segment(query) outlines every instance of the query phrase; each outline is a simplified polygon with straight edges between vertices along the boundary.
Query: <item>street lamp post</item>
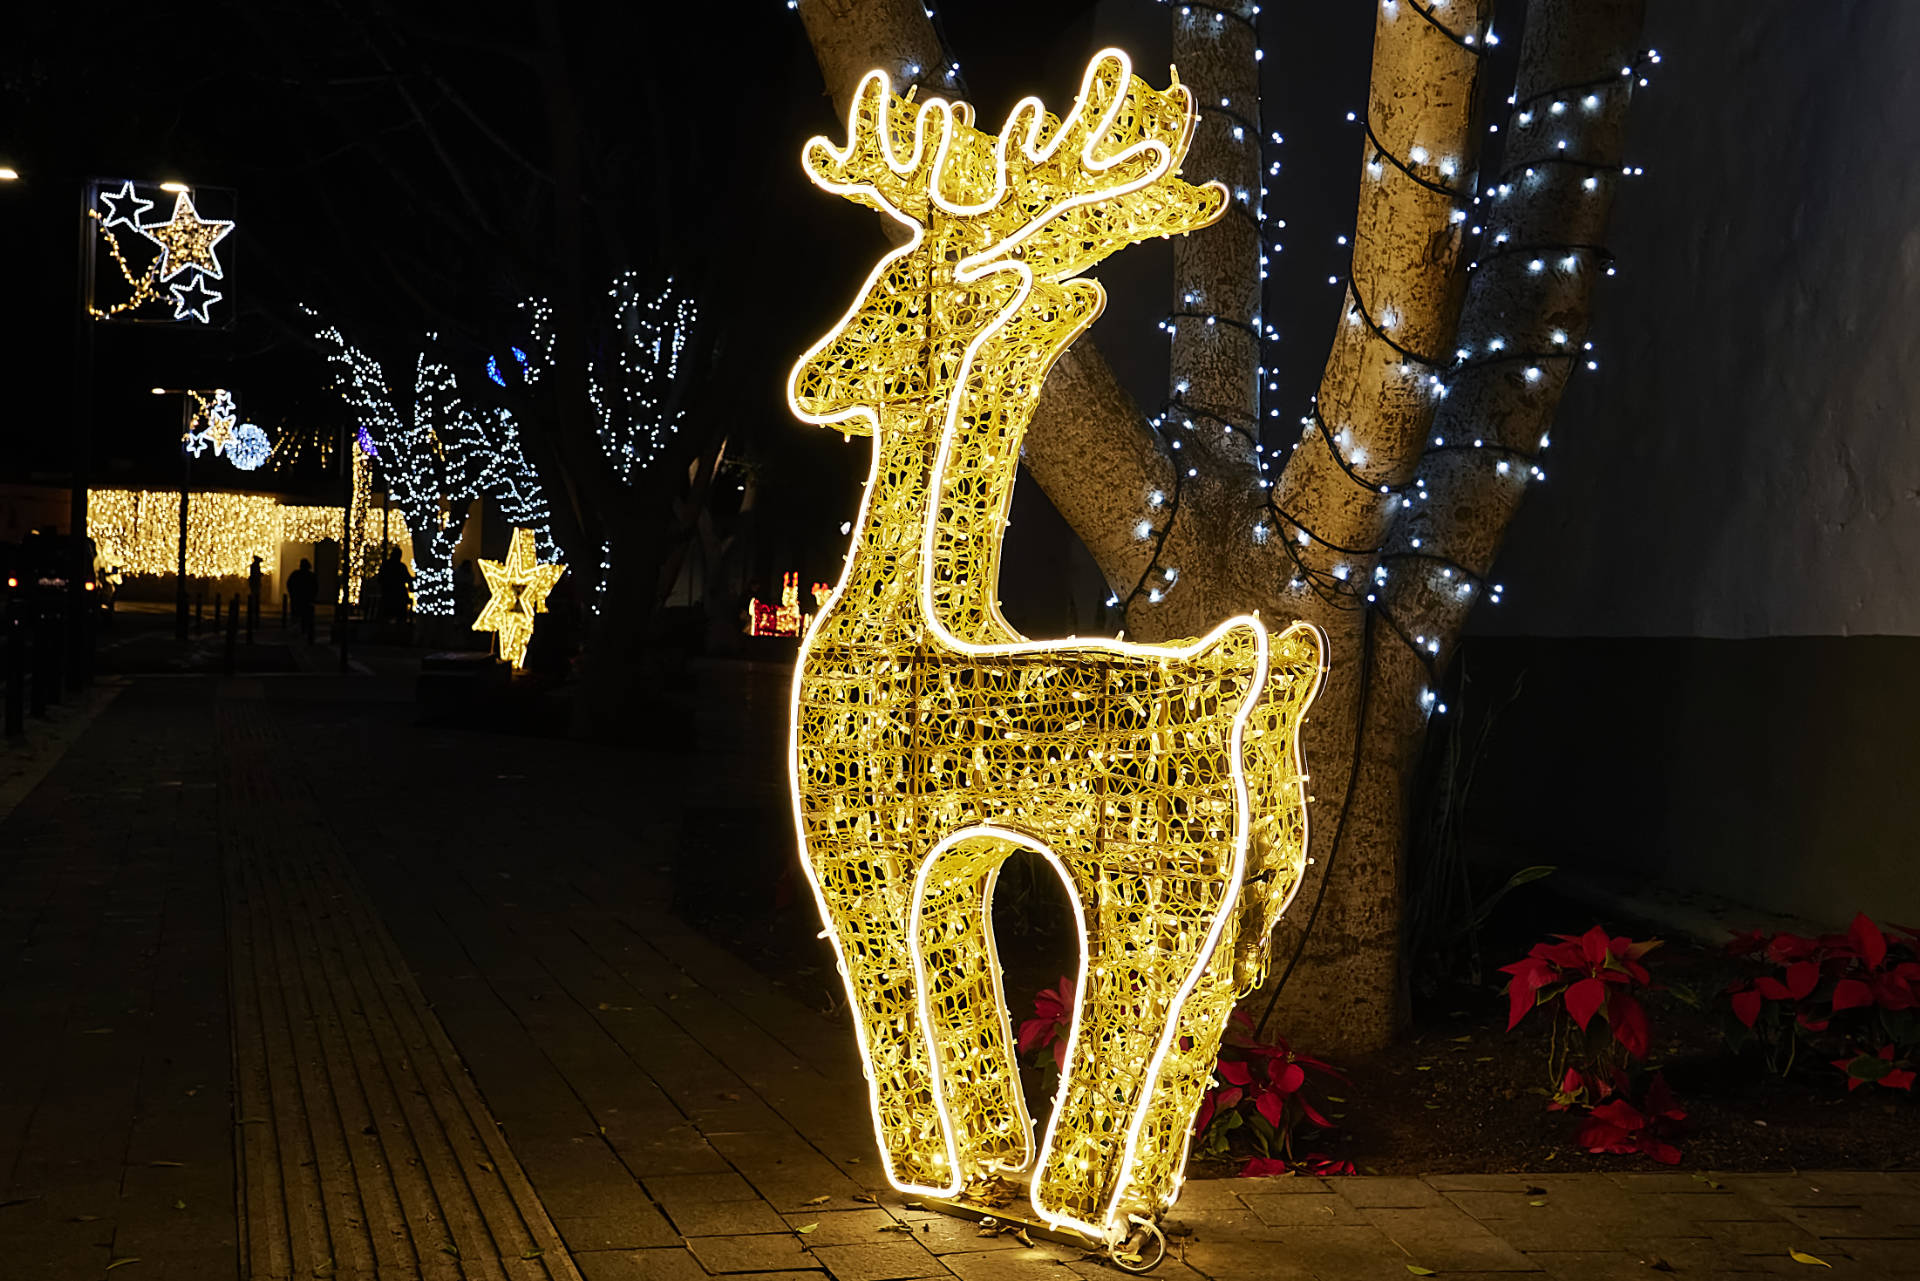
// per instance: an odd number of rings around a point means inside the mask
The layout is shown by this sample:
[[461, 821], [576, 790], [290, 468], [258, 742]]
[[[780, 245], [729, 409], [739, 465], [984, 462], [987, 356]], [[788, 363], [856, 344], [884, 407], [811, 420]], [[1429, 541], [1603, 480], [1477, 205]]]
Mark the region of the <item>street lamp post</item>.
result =
[[183, 469], [179, 495], [176, 612], [176, 638], [184, 642], [189, 636], [189, 604], [187, 584], [187, 556], [189, 525], [189, 500], [191, 488], [191, 465], [194, 453], [187, 442], [193, 427], [193, 397], [200, 395], [218, 395], [217, 391], [153, 387], [152, 395], [180, 395], [182, 408], [181, 452]]

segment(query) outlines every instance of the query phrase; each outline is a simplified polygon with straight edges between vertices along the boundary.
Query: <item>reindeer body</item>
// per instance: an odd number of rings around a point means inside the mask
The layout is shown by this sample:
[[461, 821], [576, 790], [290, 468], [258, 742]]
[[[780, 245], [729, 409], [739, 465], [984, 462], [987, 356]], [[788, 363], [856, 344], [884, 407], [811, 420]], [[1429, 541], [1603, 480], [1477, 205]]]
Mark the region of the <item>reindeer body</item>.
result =
[[[1317, 633], [1297, 627], [1271, 639], [1256, 619], [1231, 620], [1195, 642], [1151, 647], [1104, 640], [1026, 641], [1003, 620], [995, 600], [1001, 536], [1022, 434], [1048, 368], [1099, 312], [1105, 295], [1076, 272], [1132, 239], [1200, 226], [1218, 216], [1225, 194], [1172, 177], [1192, 127], [1186, 92], [1153, 93], [1112, 52], [1096, 58], [1074, 113], [1063, 124], [1022, 102], [998, 140], [975, 131], [965, 104], [893, 100], [877, 72], [856, 93], [846, 149], [811, 143], [805, 161], [815, 181], [910, 224], [914, 241], [884, 258], [844, 321], [796, 365], [789, 394], [799, 417], [873, 435], [873, 464], [844, 575], [809, 630], [796, 673], [791, 765], [802, 858], [846, 977], [888, 1175], [902, 1189], [951, 1197], [996, 1174], [1028, 1172], [1032, 1205], [1048, 1221], [1111, 1240], [1130, 1214], [1156, 1215], [1176, 1193], [1190, 1125], [1235, 997], [1236, 918], [1257, 828], [1253, 802], [1300, 809], [1295, 727], [1320, 675]], [[1022, 847], [1046, 857], [1067, 884], [1082, 938], [1078, 1009], [1054, 1114], [1038, 1150], [1022, 1095], [989, 918], [998, 865]]]

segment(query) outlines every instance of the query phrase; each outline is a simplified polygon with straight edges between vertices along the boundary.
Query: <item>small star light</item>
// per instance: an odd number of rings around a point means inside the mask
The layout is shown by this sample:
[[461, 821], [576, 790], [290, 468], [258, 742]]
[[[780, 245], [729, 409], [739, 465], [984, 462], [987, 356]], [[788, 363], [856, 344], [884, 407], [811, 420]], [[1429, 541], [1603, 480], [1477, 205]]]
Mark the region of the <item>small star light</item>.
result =
[[505, 563], [482, 559], [478, 563], [492, 596], [471, 629], [497, 633], [500, 655], [518, 671], [524, 668], [526, 652], [534, 629], [534, 614], [545, 612], [547, 596], [566, 569], [559, 563], [537, 564], [534, 535], [531, 529], [515, 528]]
[[164, 282], [191, 266], [216, 279], [224, 276], [214, 248], [233, 228], [233, 222], [226, 220], [203, 220], [198, 215], [189, 192], [177, 192], [174, 212], [168, 222], [140, 226], [139, 230], [163, 249], [158, 277]]
[[184, 320], [190, 317], [202, 323], [211, 323], [210, 307], [222, 298], [222, 294], [206, 287], [204, 274], [195, 273], [186, 284], [175, 283], [168, 287], [174, 301], [174, 320]]

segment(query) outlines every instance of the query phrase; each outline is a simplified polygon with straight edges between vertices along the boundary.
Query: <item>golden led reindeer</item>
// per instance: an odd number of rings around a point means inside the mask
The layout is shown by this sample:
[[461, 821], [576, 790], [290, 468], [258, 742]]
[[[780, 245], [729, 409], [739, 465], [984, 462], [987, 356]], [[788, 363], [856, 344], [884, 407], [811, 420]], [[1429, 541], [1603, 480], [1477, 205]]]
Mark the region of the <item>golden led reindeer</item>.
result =
[[[1096, 57], [1064, 122], [1030, 99], [1017, 103], [998, 138], [976, 130], [966, 103], [896, 99], [883, 72], [866, 76], [853, 98], [845, 146], [812, 139], [802, 161], [813, 182], [904, 223], [912, 238], [880, 261], [846, 316], [795, 365], [788, 392], [800, 419], [873, 437], [872, 469], [843, 576], [808, 632], [795, 676], [790, 768], [802, 858], [848, 986], [887, 1174], [901, 1190], [950, 1198], [999, 1175], [1026, 1175], [1034, 1209], [1048, 1223], [1112, 1243], [1176, 1196], [1191, 1124], [1239, 987], [1264, 963], [1264, 934], [1298, 881], [1304, 857], [1304, 807], [1296, 728], [1322, 674], [1319, 633], [1302, 624], [1270, 637], [1257, 618], [1232, 619], [1197, 641], [1150, 646], [1103, 639], [1026, 641], [1001, 616], [996, 598], [1001, 539], [1023, 434], [1048, 369], [1103, 308], [1102, 287], [1078, 274], [1129, 242], [1202, 228], [1225, 210], [1226, 191], [1177, 179], [1195, 117], [1187, 90], [1154, 91], [1111, 49]], [[1019, 848], [1047, 858], [1068, 887], [1082, 939], [1077, 1004], [1054, 1113], [1038, 1150], [1021, 1089], [989, 916], [998, 866]]]

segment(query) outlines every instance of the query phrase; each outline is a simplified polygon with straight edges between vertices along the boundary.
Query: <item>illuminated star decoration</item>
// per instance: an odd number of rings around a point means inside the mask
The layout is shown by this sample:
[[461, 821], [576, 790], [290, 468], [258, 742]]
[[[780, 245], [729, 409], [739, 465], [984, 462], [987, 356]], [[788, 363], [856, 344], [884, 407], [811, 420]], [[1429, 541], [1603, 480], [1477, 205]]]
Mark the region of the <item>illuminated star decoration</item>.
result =
[[175, 283], [168, 287], [174, 301], [174, 320], [184, 320], [190, 317], [204, 323], [211, 323], [210, 307], [222, 298], [222, 294], [206, 287], [204, 273], [195, 273], [186, 284]]
[[163, 249], [159, 275], [163, 282], [191, 267], [217, 279], [224, 277], [214, 248], [233, 229], [231, 220], [203, 220], [198, 215], [189, 192], [177, 192], [174, 212], [168, 222], [142, 225], [137, 229]]
[[545, 612], [546, 598], [566, 568], [560, 563], [539, 564], [536, 559], [534, 532], [528, 528], [515, 528], [506, 562], [478, 561], [492, 597], [473, 625], [473, 630], [497, 633], [500, 655], [518, 671], [524, 668], [526, 652], [534, 629], [534, 614]]
[[154, 207], [154, 202], [140, 197], [134, 191], [134, 183], [128, 179], [118, 193], [101, 192], [99, 198], [107, 213], [101, 223], [103, 230], [122, 225], [140, 231], [139, 218]]

